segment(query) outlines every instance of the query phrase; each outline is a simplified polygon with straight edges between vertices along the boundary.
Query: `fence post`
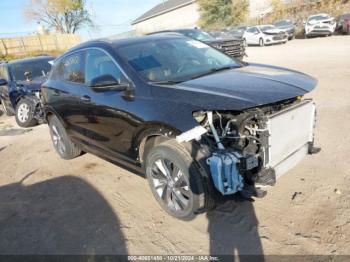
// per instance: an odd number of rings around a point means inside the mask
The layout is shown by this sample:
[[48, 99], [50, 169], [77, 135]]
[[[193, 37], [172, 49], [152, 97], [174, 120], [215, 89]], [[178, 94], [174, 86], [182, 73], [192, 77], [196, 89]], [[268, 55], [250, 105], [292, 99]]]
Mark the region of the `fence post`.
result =
[[45, 52], [44, 51], [43, 47], [40, 36], [38, 33], [37, 37], [40, 45], [41, 51], [41, 52]]
[[1, 39], [1, 42], [3, 46], [5, 53], [5, 55], [8, 55], [7, 47], [4, 41], [4, 39]]
[[58, 41], [57, 36], [58, 34], [53, 35], [56, 37], [54, 37], [55, 45], [55, 50], [58, 50]]
[[23, 55], [26, 55], [26, 49], [23, 38], [21, 37], [20, 36], [20, 41], [22, 45]]

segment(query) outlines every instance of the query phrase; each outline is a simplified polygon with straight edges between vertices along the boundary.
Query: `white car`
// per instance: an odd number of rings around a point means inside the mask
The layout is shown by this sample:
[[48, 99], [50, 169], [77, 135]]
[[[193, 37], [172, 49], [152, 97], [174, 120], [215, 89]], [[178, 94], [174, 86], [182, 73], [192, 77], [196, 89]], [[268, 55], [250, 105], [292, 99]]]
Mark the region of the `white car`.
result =
[[288, 37], [287, 33], [283, 30], [279, 29], [272, 25], [259, 25], [261, 26], [256, 26], [248, 28], [245, 32], [243, 36], [244, 41], [246, 45], [257, 45], [262, 46], [281, 43], [285, 43], [288, 41]]
[[336, 28], [336, 22], [334, 18], [327, 14], [317, 14], [309, 17], [305, 23], [305, 35], [306, 37], [313, 36], [320, 36], [324, 35], [329, 36], [333, 34]]

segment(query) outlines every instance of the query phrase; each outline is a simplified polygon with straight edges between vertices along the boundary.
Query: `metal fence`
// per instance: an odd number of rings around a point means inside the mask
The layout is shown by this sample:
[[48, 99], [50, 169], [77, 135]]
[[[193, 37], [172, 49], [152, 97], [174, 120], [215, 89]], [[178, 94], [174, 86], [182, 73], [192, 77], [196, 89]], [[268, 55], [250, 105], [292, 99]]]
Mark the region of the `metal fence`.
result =
[[36, 35], [23, 37], [11, 38], [0, 38], [0, 55], [6, 56], [10, 55], [15, 56], [24, 56], [31, 53], [43, 53], [53, 51], [62, 51], [68, 49], [81, 42], [80, 36], [72, 34], [52, 34], [48, 35]]

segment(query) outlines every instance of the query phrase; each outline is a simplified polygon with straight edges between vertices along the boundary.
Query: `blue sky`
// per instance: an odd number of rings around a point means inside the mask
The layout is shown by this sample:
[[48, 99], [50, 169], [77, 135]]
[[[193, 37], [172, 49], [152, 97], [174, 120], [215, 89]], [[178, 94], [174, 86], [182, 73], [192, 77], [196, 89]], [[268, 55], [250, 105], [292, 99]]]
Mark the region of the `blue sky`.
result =
[[[140, 1], [134, 0], [88, 0], [88, 7], [93, 9], [94, 17], [94, 21], [99, 26], [95, 29], [84, 29], [79, 32], [85, 39], [101, 37], [115, 34], [130, 30], [131, 30], [130, 22], [157, 4], [162, 2], [162, 0], [144, 0]], [[23, 9], [29, 4], [30, 0], [0, 0], [0, 15], [1, 19], [0, 28], [0, 37], [11, 36], [25, 35], [36, 30], [38, 24], [28, 21], [23, 15]]]

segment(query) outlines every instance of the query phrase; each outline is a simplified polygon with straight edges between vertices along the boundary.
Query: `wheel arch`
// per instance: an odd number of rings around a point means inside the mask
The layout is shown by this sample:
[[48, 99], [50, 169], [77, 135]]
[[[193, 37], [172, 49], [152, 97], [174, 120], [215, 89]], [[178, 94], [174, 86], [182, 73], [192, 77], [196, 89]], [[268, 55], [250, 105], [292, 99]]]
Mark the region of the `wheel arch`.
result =
[[47, 123], [49, 123], [49, 119], [53, 116], [56, 116], [65, 128], [66, 126], [66, 125], [62, 118], [60, 116], [54, 109], [50, 108], [44, 108], [44, 118]]
[[175, 137], [181, 133], [179, 130], [163, 123], [157, 122], [149, 122], [141, 125], [135, 133], [133, 141], [133, 149], [135, 154], [138, 161], [143, 165], [146, 156], [148, 151], [153, 147], [165, 141], [170, 139], [174, 139]]

